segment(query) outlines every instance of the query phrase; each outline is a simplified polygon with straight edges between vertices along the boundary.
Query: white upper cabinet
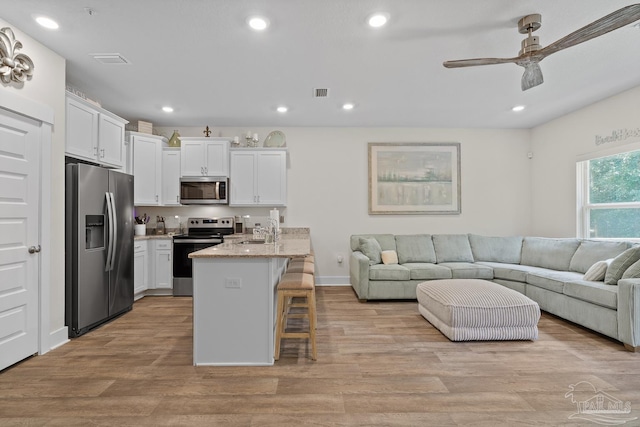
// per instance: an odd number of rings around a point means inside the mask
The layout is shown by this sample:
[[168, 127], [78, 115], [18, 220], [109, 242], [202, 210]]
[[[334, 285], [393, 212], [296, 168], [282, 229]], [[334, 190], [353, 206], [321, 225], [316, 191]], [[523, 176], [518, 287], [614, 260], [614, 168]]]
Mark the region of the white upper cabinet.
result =
[[130, 173], [134, 175], [134, 205], [155, 206], [161, 205], [161, 188], [162, 178], [161, 174], [162, 166], [162, 149], [165, 138], [158, 136], [132, 132], [127, 132], [128, 142], [132, 148], [132, 167]]
[[227, 138], [201, 138], [185, 137], [181, 139], [181, 176], [220, 176], [229, 177], [229, 150], [230, 140]]
[[121, 168], [125, 167], [124, 127], [127, 121], [72, 94], [66, 93], [66, 146], [65, 151], [68, 156], [100, 164], [108, 167]]
[[286, 149], [265, 148], [267, 149], [244, 149], [230, 150], [230, 206], [253, 206], [257, 205], [270, 206], [286, 206], [287, 200], [287, 178], [286, 161], [287, 153]]
[[180, 205], [180, 166], [181, 152], [179, 148], [165, 148], [162, 152], [162, 192], [161, 201], [164, 206], [175, 206]]

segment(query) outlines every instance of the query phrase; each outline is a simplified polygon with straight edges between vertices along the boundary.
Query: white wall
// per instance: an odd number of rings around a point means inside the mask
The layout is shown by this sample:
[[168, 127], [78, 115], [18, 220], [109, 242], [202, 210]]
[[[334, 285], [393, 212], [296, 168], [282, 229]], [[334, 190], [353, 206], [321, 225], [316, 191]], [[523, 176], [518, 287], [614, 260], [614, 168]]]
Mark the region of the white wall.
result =
[[[360, 233], [479, 233], [489, 235], [522, 235], [530, 232], [530, 161], [527, 157], [530, 147], [530, 130], [431, 129], [393, 128], [315, 128], [294, 127], [277, 129], [285, 133], [289, 152], [288, 179], [288, 207], [280, 210], [285, 216], [285, 226], [311, 227], [312, 246], [315, 252], [319, 283], [348, 283], [349, 235]], [[462, 215], [368, 215], [368, 142], [461, 142]], [[268, 209], [252, 209], [221, 207], [197, 208], [146, 208], [149, 214], [170, 217], [174, 211], [183, 216], [197, 215], [210, 212], [214, 215], [268, 215]], [[213, 128], [212, 136], [243, 136], [248, 130], [259, 133], [261, 141], [273, 128]], [[202, 128], [177, 128], [182, 136], [202, 136]], [[336, 261], [336, 254], [343, 254], [345, 260], [341, 266]], [[174, 128], [158, 129], [170, 136]]]
[[0, 96], [3, 91], [10, 91], [53, 108], [54, 114], [54, 122], [52, 140], [51, 177], [44, 177], [55, 183], [51, 188], [52, 212], [43, 212], [44, 218], [50, 220], [51, 228], [51, 266], [49, 311], [50, 315], [50, 332], [54, 334], [64, 329], [64, 309], [65, 287], [64, 258], [64, 161], [65, 125], [65, 59], [31, 38], [14, 26], [0, 18], [0, 27], [10, 27], [18, 40], [22, 43], [23, 47], [19, 52], [28, 55], [34, 63], [34, 73], [32, 79], [21, 85], [0, 83]]
[[534, 235], [554, 237], [575, 237], [577, 228], [576, 219], [576, 160], [579, 155], [606, 150], [631, 143], [638, 142], [640, 138], [628, 138], [602, 144], [596, 144], [596, 136], [606, 137], [621, 129], [636, 130], [640, 129], [640, 86], [609, 98], [540, 126], [532, 130], [532, 149], [534, 156], [532, 163], [532, 231]]

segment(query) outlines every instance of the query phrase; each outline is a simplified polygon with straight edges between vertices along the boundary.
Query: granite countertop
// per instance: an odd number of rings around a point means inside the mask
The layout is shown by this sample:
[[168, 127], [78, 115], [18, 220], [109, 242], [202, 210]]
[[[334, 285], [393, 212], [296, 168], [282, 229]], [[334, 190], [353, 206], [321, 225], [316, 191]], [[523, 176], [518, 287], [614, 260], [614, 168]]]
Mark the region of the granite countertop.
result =
[[311, 253], [310, 237], [306, 228], [306, 233], [302, 232], [292, 233], [282, 233], [277, 243], [258, 243], [242, 244], [241, 241], [251, 240], [251, 235], [234, 235], [225, 237], [225, 243], [194, 252], [189, 254], [189, 258], [236, 258], [240, 257], [261, 258], [285, 258], [304, 257]]
[[159, 240], [161, 239], [172, 240], [173, 236], [173, 234], [169, 233], [170, 234], [165, 234], [143, 235], [145, 236], [139, 235], [135, 235], [134, 237], [134, 241], [145, 240]]

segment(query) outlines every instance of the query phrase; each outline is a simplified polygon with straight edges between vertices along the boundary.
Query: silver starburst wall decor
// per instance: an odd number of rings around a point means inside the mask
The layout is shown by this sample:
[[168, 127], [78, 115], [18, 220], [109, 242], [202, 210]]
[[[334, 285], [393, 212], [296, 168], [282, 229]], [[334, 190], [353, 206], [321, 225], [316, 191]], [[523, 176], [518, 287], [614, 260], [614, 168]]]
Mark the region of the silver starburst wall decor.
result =
[[16, 52], [22, 48], [22, 43], [16, 39], [13, 32], [9, 27], [0, 29], [0, 80], [5, 83], [15, 82], [22, 83], [31, 78], [33, 74], [34, 66], [33, 62], [27, 55]]

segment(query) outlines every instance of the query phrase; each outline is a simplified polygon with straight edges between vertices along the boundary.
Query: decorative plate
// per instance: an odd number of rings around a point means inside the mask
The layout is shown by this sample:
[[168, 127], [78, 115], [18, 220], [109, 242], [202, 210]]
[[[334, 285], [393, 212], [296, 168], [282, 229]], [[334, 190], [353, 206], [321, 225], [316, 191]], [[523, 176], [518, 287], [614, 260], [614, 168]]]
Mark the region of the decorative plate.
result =
[[286, 146], [286, 139], [284, 133], [276, 130], [269, 133], [264, 142], [264, 147], [282, 147]]

